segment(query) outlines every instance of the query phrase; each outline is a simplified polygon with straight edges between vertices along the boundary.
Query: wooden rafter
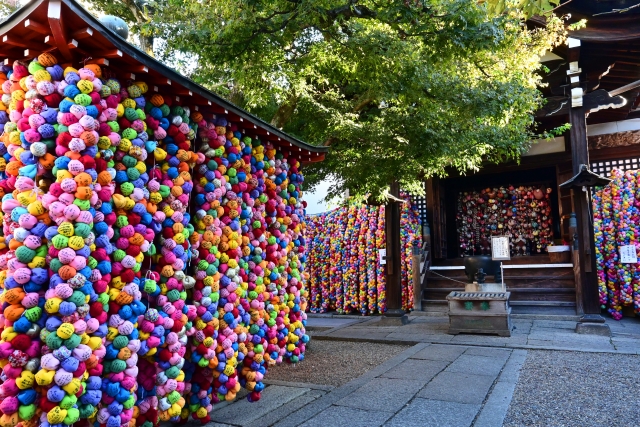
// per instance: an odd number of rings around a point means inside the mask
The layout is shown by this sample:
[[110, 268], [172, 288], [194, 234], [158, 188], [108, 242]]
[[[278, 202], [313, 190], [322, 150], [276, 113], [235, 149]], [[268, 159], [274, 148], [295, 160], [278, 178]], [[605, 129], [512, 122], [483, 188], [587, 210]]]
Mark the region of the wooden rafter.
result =
[[48, 17], [49, 23], [55, 44], [65, 60], [72, 60], [73, 57], [68, 45], [62, 14], [62, 2], [59, 0], [50, 0], [48, 7]]
[[52, 32], [51, 31], [49, 27], [45, 25], [35, 21], [32, 19], [28, 19], [24, 21], [24, 24], [25, 28], [32, 30], [43, 35], [48, 35]]

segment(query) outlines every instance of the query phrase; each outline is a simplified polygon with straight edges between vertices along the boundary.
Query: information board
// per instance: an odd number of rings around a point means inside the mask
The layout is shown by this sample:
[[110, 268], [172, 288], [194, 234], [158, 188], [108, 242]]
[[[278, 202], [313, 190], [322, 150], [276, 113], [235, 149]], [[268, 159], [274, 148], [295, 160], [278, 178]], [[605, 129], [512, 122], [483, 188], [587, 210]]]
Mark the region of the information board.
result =
[[379, 249], [379, 256], [380, 264], [382, 265], [386, 265], [386, 249]]
[[492, 260], [510, 260], [509, 236], [493, 236], [491, 241], [492, 253]]
[[626, 245], [619, 247], [620, 257], [620, 262], [627, 264], [634, 264], [638, 262], [637, 257], [637, 253], [635, 245]]

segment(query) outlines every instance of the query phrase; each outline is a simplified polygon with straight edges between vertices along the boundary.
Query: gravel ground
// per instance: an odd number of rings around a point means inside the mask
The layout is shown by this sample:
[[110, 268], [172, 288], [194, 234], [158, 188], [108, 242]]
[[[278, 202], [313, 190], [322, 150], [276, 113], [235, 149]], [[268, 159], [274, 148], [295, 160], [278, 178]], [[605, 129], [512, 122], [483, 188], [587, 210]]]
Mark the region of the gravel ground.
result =
[[265, 380], [275, 380], [336, 386], [340, 386], [360, 376], [387, 360], [412, 346], [339, 341], [314, 340], [312, 336], [307, 348], [304, 360], [296, 365], [284, 364], [270, 368], [265, 376]]
[[554, 427], [612, 427], [630, 427], [640, 425], [640, 399], [638, 395], [637, 379], [640, 366], [640, 356], [590, 353], [547, 351], [529, 351], [526, 361], [522, 368], [513, 398], [503, 425], [505, 427], [537, 426]]

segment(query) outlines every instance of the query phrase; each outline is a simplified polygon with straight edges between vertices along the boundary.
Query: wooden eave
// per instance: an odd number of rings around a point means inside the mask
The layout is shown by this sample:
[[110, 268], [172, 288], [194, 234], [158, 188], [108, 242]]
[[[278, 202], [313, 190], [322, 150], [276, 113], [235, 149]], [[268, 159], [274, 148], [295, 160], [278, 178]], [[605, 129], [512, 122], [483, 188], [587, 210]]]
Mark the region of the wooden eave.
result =
[[223, 116], [236, 125], [243, 134], [266, 142], [270, 142], [286, 155], [306, 163], [322, 161], [329, 147], [313, 146], [285, 133], [268, 123], [231, 103], [166, 66], [132, 45], [110, 30], [74, 0], [33, 0], [15, 12], [0, 24], [0, 60], [9, 65], [16, 60], [29, 61], [44, 52], [54, 53], [63, 64], [77, 68], [93, 63], [102, 65], [104, 76], [118, 78], [121, 82], [142, 81], [148, 83], [150, 92], [157, 92], [202, 113], [207, 121], [216, 116]]

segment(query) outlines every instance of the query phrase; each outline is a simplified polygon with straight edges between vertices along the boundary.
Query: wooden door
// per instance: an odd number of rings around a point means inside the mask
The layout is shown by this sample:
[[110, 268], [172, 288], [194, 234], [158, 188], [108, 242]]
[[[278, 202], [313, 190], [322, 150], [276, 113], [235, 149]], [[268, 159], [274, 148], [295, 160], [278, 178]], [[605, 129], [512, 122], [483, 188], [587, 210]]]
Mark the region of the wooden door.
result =
[[440, 183], [439, 178], [435, 177], [427, 180], [426, 185], [427, 212], [431, 230], [432, 254], [435, 259], [447, 259], [447, 234], [445, 192], [444, 188]]
[[[572, 237], [569, 232], [569, 223], [570, 215], [573, 211], [572, 197], [570, 189], [562, 189], [558, 188], [558, 201], [560, 224], [560, 231], [562, 240], [570, 245], [572, 241]], [[558, 185], [559, 185], [569, 180], [573, 175], [571, 164], [567, 163], [568, 164], [561, 164], [556, 166], [557, 180]]]

